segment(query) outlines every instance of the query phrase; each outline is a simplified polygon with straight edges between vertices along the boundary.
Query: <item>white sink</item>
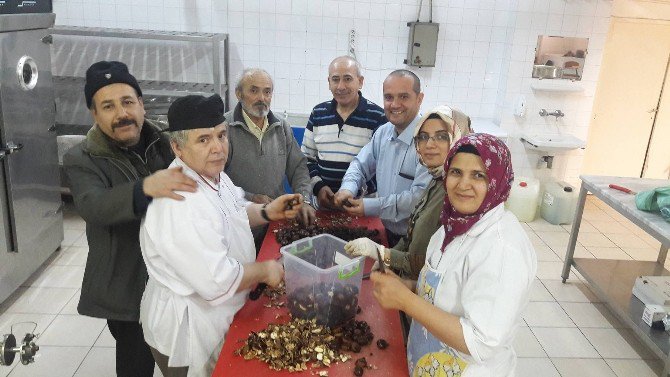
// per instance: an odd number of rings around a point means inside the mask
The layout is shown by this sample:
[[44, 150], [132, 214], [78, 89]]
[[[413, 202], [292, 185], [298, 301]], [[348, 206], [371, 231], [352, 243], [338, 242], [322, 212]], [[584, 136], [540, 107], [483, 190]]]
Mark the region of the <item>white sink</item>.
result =
[[584, 149], [586, 146], [586, 142], [572, 135], [566, 134], [522, 134], [521, 140], [526, 148], [532, 151], [545, 152], [551, 155], [557, 153], [564, 152], [575, 149]]

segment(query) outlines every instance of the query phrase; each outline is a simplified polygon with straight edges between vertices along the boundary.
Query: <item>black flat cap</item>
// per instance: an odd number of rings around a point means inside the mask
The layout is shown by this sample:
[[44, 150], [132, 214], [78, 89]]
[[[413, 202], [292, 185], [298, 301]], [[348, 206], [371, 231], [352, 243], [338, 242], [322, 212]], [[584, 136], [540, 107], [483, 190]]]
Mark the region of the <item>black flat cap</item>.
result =
[[224, 104], [219, 94], [215, 94], [209, 97], [205, 97], [200, 95], [190, 95], [180, 98], [173, 102], [168, 111], [168, 116], [169, 128], [165, 131], [176, 131], [203, 128], [212, 128], [224, 122]]
[[135, 77], [129, 73], [128, 68], [124, 63], [116, 61], [101, 61], [91, 65], [86, 72], [85, 95], [87, 107], [91, 108], [92, 102], [92, 98], [98, 90], [105, 86], [116, 83], [123, 83], [131, 86], [136, 90], [138, 97], [142, 97], [142, 92]]

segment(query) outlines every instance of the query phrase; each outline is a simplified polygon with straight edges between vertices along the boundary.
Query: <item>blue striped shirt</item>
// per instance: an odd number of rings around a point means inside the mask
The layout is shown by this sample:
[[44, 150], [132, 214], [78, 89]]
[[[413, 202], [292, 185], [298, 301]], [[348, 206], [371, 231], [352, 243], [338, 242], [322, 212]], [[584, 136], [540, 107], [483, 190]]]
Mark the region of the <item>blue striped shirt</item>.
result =
[[[314, 194], [318, 195], [319, 190], [324, 186], [329, 186], [335, 193], [340, 187], [342, 179], [350, 163], [363, 147], [369, 142], [377, 128], [387, 122], [383, 109], [374, 103], [364, 98], [359, 91], [359, 105], [344, 121], [337, 111], [337, 103], [334, 99], [320, 104], [314, 107], [307, 124], [301, 149], [308, 161], [307, 165], [309, 170]], [[368, 193], [376, 191], [373, 180], [369, 180], [367, 189]]]

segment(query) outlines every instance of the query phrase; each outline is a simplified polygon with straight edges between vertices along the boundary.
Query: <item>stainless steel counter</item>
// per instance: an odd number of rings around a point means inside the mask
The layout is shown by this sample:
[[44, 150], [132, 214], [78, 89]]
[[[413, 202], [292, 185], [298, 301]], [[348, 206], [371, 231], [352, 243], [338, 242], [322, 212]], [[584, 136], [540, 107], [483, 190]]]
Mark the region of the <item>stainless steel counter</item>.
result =
[[[670, 271], [665, 269], [664, 265], [670, 243], [670, 224], [657, 214], [638, 210], [635, 204], [635, 195], [608, 188], [609, 184], [615, 184], [639, 192], [670, 185], [670, 181], [634, 178], [595, 176], [581, 176], [582, 183], [578, 200], [578, 204], [566, 253], [562, 275], [563, 283], [567, 281], [572, 265], [587, 280], [597, 295], [608, 305], [621, 321], [631, 328], [634, 332], [665, 364], [662, 376], [667, 376], [670, 371], [670, 335], [664, 331], [652, 329], [641, 320], [644, 304], [631, 293], [636, 277], [645, 276], [670, 275]], [[652, 236], [661, 242], [657, 262], [621, 260], [609, 260], [573, 257], [583, 213], [586, 196], [590, 192]]]

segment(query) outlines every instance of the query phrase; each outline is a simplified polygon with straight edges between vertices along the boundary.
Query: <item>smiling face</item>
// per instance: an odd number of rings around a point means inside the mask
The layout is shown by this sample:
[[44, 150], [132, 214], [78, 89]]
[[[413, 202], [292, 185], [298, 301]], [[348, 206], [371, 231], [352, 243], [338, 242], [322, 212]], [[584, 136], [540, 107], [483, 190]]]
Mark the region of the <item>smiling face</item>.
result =
[[446, 172], [445, 187], [447, 192], [448, 200], [456, 211], [464, 215], [470, 215], [475, 213], [479, 209], [485, 198], [488, 191], [489, 178], [487, 175], [485, 167], [480, 157], [471, 153], [460, 152], [453, 157]]
[[95, 122], [101, 131], [120, 145], [125, 147], [134, 145], [138, 143], [140, 138], [140, 134], [144, 121], [145, 111], [141, 97], [138, 97], [134, 88], [129, 85], [121, 83], [114, 83], [101, 88], [96, 92], [92, 98], [92, 106], [90, 110]]
[[414, 79], [408, 76], [390, 75], [385, 80], [383, 84], [384, 112], [387, 118], [395, 127], [397, 131], [402, 132], [412, 121], [418, 113], [423, 99], [423, 93], [416, 93], [414, 90]]
[[217, 180], [220, 174], [224, 169], [228, 154], [227, 123], [221, 123], [215, 127], [209, 128], [194, 129], [188, 131], [186, 140], [182, 146], [173, 141], [171, 142], [172, 148], [176, 156], [180, 158], [189, 167], [199, 174], [213, 180]]
[[450, 149], [450, 136], [448, 130], [448, 125], [441, 119], [428, 119], [423, 123], [419, 132], [416, 138], [415, 145], [423, 163], [429, 168], [434, 168], [443, 165]]
[[346, 108], [356, 106], [359, 100], [358, 91], [362, 89], [364, 78], [359, 74], [354, 61], [341, 59], [343, 60], [336, 60], [329, 66], [329, 75], [328, 80], [329, 84], [329, 88], [338, 104]]

